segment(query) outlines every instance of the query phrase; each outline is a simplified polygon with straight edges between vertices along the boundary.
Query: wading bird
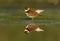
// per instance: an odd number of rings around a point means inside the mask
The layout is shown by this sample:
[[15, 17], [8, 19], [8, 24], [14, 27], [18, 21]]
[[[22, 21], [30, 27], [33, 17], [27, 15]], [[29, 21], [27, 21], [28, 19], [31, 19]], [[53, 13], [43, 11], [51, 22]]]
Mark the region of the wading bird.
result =
[[44, 12], [44, 10], [37, 9], [26, 7], [25, 6], [24, 10], [27, 16], [31, 18], [32, 18], [32, 22], [35, 17], [43, 15], [42, 12]]

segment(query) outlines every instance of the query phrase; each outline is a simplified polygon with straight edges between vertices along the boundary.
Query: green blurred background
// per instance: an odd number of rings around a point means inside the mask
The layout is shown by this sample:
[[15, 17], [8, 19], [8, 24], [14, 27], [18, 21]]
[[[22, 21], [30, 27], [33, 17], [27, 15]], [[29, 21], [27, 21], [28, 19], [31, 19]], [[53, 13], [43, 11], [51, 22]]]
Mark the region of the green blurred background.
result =
[[[60, 0], [0, 0], [0, 41], [60, 41]], [[26, 6], [35, 8], [44, 9], [45, 11], [43, 15], [44, 16], [39, 16], [35, 18], [34, 22], [35, 24], [44, 26], [43, 30], [44, 28], [45, 31], [44, 32], [40, 32], [36, 33], [35, 31], [35, 33], [31, 33], [26, 35], [24, 32], [24, 30], [26, 26], [27, 25], [31, 23], [31, 19], [25, 15], [24, 8]]]
[[60, 7], [60, 0], [0, 0], [0, 7], [16, 7], [23, 8], [25, 6], [36, 7], [40, 7], [38, 8], [42, 7], [40, 8], [44, 7], [43, 8], [51, 7], [49, 8], [54, 7], [52, 8], [56, 7]]

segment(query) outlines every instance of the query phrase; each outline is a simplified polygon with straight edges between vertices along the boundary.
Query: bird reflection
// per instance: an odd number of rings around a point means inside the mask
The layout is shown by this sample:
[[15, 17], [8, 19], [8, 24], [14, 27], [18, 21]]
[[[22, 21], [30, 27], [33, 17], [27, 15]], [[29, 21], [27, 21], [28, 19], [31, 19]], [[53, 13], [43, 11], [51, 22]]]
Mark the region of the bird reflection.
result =
[[27, 25], [24, 31], [25, 35], [26, 34], [34, 32], [36, 32], [45, 31], [41, 28], [44, 26], [39, 26], [33, 23], [31, 23]]

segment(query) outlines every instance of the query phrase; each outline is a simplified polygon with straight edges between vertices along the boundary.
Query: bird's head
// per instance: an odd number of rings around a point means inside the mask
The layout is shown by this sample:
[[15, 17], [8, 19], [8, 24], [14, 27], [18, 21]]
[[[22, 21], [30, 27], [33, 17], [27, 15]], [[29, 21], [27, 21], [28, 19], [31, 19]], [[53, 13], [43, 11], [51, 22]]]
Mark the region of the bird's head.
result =
[[30, 11], [30, 8], [29, 7], [25, 7], [24, 9], [26, 13], [29, 9]]
[[29, 34], [31, 32], [26, 28], [24, 31], [25, 34]]

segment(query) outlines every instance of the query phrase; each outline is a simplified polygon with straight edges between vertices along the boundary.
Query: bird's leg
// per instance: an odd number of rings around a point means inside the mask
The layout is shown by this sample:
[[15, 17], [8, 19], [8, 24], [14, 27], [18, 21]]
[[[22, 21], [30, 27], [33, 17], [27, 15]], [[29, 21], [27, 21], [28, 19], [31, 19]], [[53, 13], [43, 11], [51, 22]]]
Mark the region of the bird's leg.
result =
[[33, 21], [34, 17], [33, 19], [32, 17], [32, 23]]

